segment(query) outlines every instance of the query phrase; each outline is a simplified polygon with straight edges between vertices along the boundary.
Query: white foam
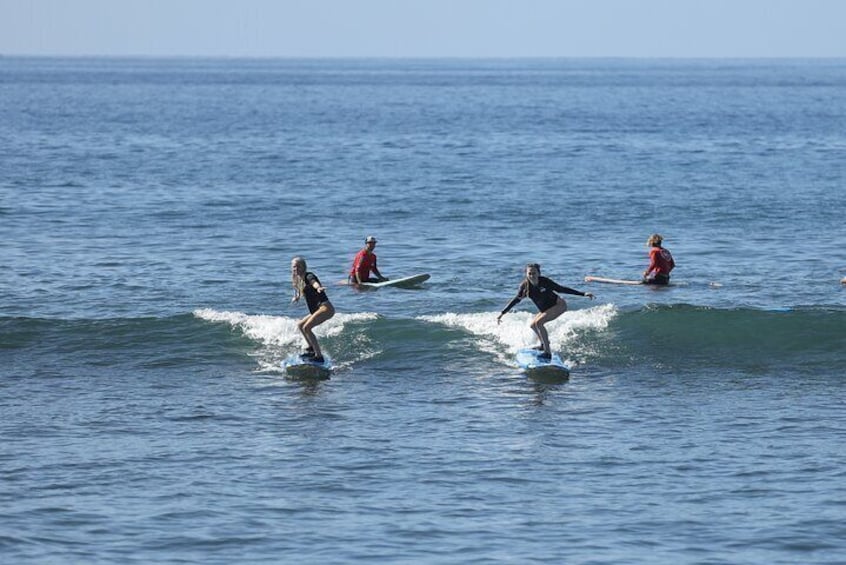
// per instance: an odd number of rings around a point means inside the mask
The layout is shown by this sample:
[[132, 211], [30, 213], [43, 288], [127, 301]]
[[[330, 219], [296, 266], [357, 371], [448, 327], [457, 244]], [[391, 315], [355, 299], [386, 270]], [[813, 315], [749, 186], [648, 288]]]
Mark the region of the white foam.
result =
[[[525, 311], [506, 314], [502, 319], [501, 325], [496, 323], [497, 312], [469, 313], [462, 314], [450, 313], [420, 317], [416, 319], [449, 327], [462, 329], [478, 337], [474, 346], [507, 362], [519, 349], [535, 345], [536, 337], [528, 326], [535, 314]], [[296, 325], [299, 318], [265, 315], [251, 315], [241, 312], [218, 311], [213, 309], [198, 309], [193, 312], [195, 317], [213, 322], [228, 324], [249, 338], [263, 345], [264, 351], [255, 353], [263, 369], [277, 370], [280, 359], [303, 344], [303, 339]], [[569, 362], [574, 362], [573, 356], [578, 355], [571, 347], [572, 342], [585, 331], [605, 329], [618, 312], [613, 304], [604, 304], [592, 308], [569, 311], [546, 326], [550, 339], [551, 347], [567, 356]], [[378, 315], [374, 313], [340, 313], [314, 329], [317, 337], [329, 337], [341, 334], [346, 324], [357, 321], [378, 319]]]
[[[476, 343], [480, 350], [489, 352], [501, 357], [504, 349], [510, 357], [520, 349], [536, 345], [538, 339], [528, 326], [536, 314], [522, 311], [503, 315], [501, 324], [497, 324], [498, 312], [458, 314], [452, 313], [419, 317], [419, 319], [465, 330], [481, 338]], [[581, 334], [588, 330], [604, 330], [619, 311], [613, 304], [605, 304], [590, 308], [570, 311], [565, 313], [557, 319], [545, 325], [549, 335], [551, 349], [569, 354], [570, 344]]]
[[[287, 349], [302, 343], [303, 339], [301, 334], [297, 328], [297, 322], [302, 318], [294, 318], [283, 316], [259, 315], [250, 315], [240, 312], [223, 312], [210, 309], [198, 309], [193, 312], [195, 317], [209, 321], [226, 323], [243, 332], [246, 336], [267, 346], [272, 346]], [[362, 313], [346, 314], [338, 313], [329, 320], [316, 327], [314, 331], [315, 335], [319, 337], [335, 336], [340, 334], [346, 324], [355, 321], [376, 319], [378, 315], [374, 313]]]

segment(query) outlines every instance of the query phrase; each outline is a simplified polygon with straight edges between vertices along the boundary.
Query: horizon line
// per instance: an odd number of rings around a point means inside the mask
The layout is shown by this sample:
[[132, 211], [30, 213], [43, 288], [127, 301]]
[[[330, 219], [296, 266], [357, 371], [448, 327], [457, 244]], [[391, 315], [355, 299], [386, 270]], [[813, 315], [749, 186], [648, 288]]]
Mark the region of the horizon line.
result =
[[578, 59], [613, 60], [846, 60], [846, 55], [774, 55], [770, 56], [750, 55], [574, 55], [401, 55], [397, 56], [385, 55], [233, 55], [211, 54], [47, 54], [25, 53], [0, 53], [0, 58], [63, 59], [206, 59], [229, 60], [400, 60], [555, 60]]

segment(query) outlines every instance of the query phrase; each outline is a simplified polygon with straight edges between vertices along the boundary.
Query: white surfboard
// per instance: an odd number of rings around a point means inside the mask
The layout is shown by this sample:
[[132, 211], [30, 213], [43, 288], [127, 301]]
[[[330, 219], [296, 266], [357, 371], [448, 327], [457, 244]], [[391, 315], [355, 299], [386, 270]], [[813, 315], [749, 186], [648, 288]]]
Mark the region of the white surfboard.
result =
[[617, 279], [601, 277], [591, 276], [585, 276], [585, 282], [592, 282], [612, 284], [631, 285], [640, 285], [644, 284], [642, 280], [635, 280]]
[[561, 359], [557, 353], [553, 353], [550, 359], [543, 359], [539, 357], [542, 351], [535, 349], [520, 349], [516, 355], [516, 361], [519, 367], [529, 373], [545, 373], [558, 376], [565, 377], [569, 376], [570, 368]]
[[299, 378], [328, 379], [333, 369], [333, 365], [329, 357], [324, 355], [324, 362], [316, 362], [311, 358], [302, 356], [298, 354], [294, 354], [285, 359], [282, 363], [282, 367], [288, 376]]
[[359, 286], [367, 288], [380, 288], [394, 286], [405, 288], [416, 286], [424, 282], [430, 278], [430, 274], [418, 274], [416, 275], [379, 282], [362, 282]]

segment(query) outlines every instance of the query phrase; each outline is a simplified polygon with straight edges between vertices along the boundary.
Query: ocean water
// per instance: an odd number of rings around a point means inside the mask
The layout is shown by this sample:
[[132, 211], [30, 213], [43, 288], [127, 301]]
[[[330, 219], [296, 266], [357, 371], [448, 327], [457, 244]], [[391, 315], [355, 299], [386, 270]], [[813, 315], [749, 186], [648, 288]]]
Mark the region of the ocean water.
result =
[[[845, 563], [846, 557], [846, 289], [839, 281], [846, 275], [846, 60], [361, 60], [65, 59], [4, 57], [0, 62], [0, 552], [4, 563]], [[531, 343], [531, 304], [522, 304], [496, 324], [530, 260], [560, 284], [595, 293], [596, 301], [566, 295], [570, 310], [549, 326], [553, 347], [573, 366], [569, 379], [545, 379], [519, 372], [514, 351]], [[306, 307], [290, 303], [289, 261], [305, 255], [339, 312], [316, 332], [337, 366], [329, 380], [289, 379], [280, 361], [303, 346], [295, 325]], [[388, 277], [432, 273], [420, 288], [358, 292], [339, 284], [366, 235], [377, 235], [380, 268]], [[635, 279], [646, 265], [645, 239], [659, 231], [678, 262], [668, 289], [583, 283], [585, 274]]]

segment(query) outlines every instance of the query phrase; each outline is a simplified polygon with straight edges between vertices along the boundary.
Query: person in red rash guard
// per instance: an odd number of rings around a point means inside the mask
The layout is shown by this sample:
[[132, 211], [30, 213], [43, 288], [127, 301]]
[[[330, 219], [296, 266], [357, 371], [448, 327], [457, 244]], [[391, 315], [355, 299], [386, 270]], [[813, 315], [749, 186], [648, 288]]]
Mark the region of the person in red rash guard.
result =
[[642, 281], [645, 284], [660, 285], [668, 285], [670, 278], [670, 273], [675, 266], [673, 257], [669, 250], [662, 247], [663, 237], [658, 234], [653, 234], [647, 239], [647, 244], [650, 248], [649, 254], [650, 262], [648, 268], [644, 271]]
[[[365, 247], [356, 254], [349, 276], [349, 284], [359, 284], [363, 282], [379, 282], [389, 280], [381, 274], [377, 266], [377, 258], [373, 250], [378, 242], [374, 236], [368, 236], [365, 241]], [[376, 278], [370, 276], [371, 272], [375, 274]]]

